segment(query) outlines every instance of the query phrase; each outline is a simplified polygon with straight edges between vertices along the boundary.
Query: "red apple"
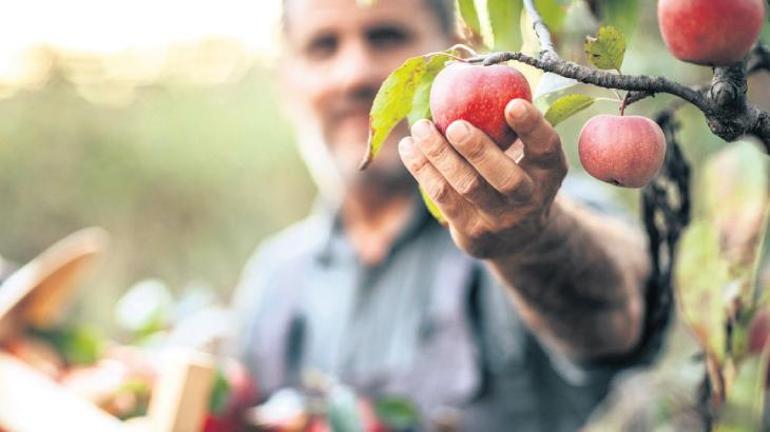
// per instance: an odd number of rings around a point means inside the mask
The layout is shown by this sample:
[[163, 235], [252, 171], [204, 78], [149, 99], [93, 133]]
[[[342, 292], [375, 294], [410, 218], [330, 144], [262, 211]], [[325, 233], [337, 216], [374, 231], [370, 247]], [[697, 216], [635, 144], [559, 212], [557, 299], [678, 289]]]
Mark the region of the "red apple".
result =
[[578, 144], [580, 161], [587, 172], [598, 179], [619, 186], [638, 188], [644, 186], [655, 177], [663, 163], [666, 151], [666, 142], [664, 134], [660, 127], [650, 119], [640, 116], [628, 116], [598, 115], [587, 122], [580, 133]]
[[659, 0], [658, 5], [658, 18], [662, 37], [672, 54], [680, 60], [698, 64], [720, 66], [736, 63], [744, 57], [758, 39], [764, 22], [765, 0]]
[[240, 363], [232, 359], [228, 359], [223, 366], [225, 375], [229, 385], [230, 392], [227, 407], [227, 411], [235, 415], [239, 415], [248, 408], [256, 404], [259, 398], [258, 389], [252, 376], [246, 367]]
[[467, 121], [484, 132], [504, 150], [511, 146], [518, 136], [508, 125], [505, 119], [504, 110], [507, 104], [513, 99], [519, 98], [531, 101], [531, 91], [527, 80], [517, 69], [504, 65], [481, 66], [458, 62], [449, 65], [436, 76], [430, 92], [430, 105], [433, 121], [443, 135], [451, 123], [461, 119]]

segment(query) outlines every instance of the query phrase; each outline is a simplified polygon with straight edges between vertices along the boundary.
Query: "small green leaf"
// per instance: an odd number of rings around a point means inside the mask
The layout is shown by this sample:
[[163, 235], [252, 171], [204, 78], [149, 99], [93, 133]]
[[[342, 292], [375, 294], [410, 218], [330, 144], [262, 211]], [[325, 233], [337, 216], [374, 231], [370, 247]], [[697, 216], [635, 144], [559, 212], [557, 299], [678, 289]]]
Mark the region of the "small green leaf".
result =
[[589, 96], [578, 94], [573, 94], [564, 96], [555, 101], [545, 113], [545, 118], [553, 127], [575, 114], [591, 106], [595, 100]]
[[447, 222], [441, 211], [435, 203], [422, 187], [419, 188], [423, 200], [427, 209], [432, 216], [442, 225], [446, 226]]
[[448, 55], [434, 55], [426, 62], [424, 71], [419, 78], [416, 90], [412, 100], [412, 108], [407, 117], [410, 125], [421, 119], [431, 118], [430, 105], [430, 91], [433, 82], [437, 74], [445, 67], [446, 63], [452, 59], [449, 55], [455, 55], [459, 54], [453, 51], [447, 53]]
[[596, 37], [587, 37], [584, 47], [588, 60], [595, 66], [600, 69], [612, 69], [620, 71], [624, 58], [626, 46], [624, 35], [617, 28], [610, 26], [603, 26], [599, 30]]
[[481, 34], [481, 26], [478, 13], [475, 2], [474, 0], [458, 0], [458, 8], [463, 22], [470, 31], [471, 31], [475, 37]]
[[209, 400], [209, 412], [218, 415], [223, 414], [230, 398], [231, 389], [230, 384], [221, 368], [217, 368]]
[[378, 399], [375, 403], [375, 412], [378, 419], [382, 421], [385, 425], [394, 430], [411, 430], [419, 425], [419, 415], [418, 411], [413, 403], [407, 399], [394, 397], [385, 397]]
[[33, 334], [54, 346], [56, 350], [68, 364], [75, 365], [89, 365], [95, 363], [101, 356], [104, 349], [104, 336], [98, 327], [80, 324], [78, 325], [61, 327], [53, 329], [37, 329], [33, 330]]
[[494, 41], [493, 48], [497, 51], [518, 51], [522, 43], [522, 38], [520, 30], [520, 19], [522, 11], [522, 0], [487, 0], [487, 7], [488, 15]]
[[547, 108], [549, 104], [553, 103], [557, 99], [565, 95], [566, 91], [571, 88], [576, 86], [580, 83], [573, 79], [560, 76], [551, 72], [546, 72], [541, 77], [533, 93], [533, 100], [536, 106], [543, 109]]
[[[438, 72], [442, 69], [446, 63], [455, 57], [449, 53], [444, 52], [415, 57], [408, 59], [397, 69], [388, 76], [381, 86], [374, 100], [370, 113], [370, 131], [366, 155], [361, 165], [362, 170], [374, 159], [394, 127], [408, 116], [414, 118], [425, 115], [430, 85]], [[420, 97], [416, 109], [413, 103], [416, 96]]]

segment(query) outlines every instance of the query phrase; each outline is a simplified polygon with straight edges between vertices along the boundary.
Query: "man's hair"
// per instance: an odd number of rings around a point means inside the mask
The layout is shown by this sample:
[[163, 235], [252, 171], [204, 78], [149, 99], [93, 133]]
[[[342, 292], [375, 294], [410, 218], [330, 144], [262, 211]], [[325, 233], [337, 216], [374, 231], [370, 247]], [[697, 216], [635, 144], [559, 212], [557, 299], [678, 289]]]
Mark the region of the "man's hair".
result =
[[[454, 32], [455, 26], [455, 11], [454, 0], [422, 0], [438, 20], [442, 31], [449, 36]], [[283, 7], [281, 21], [282, 28], [284, 32], [288, 29], [288, 10], [287, 6], [290, 0], [283, 0]]]

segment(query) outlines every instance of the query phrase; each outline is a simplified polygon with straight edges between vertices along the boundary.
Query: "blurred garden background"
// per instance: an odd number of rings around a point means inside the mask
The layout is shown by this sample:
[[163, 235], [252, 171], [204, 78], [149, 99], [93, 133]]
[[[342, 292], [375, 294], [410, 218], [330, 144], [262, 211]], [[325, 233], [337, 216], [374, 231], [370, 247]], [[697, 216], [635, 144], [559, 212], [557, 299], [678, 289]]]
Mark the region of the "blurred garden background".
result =
[[[4, 11], [0, 31], [0, 256], [23, 264], [59, 238], [84, 226], [102, 225], [112, 236], [111, 251], [78, 300], [78, 319], [111, 325], [114, 302], [129, 286], [145, 278], [160, 278], [176, 293], [195, 287], [207, 287], [227, 301], [244, 263], [261, 239], [307, 214], [316, 191], [294, 146], [289, 125], [282, 113], [276, 78], [280, 48], [277, 32], [280, 1], [235, 0], [199, 2], [145, 0], [129, 2], [78, 0], [63, 2], [36, 0], [15, 3]], [[624, 72], [667, 75], [689, 84], [710, 80], [710, 70], [678, 62], [662, 47], [654, 16], [654, 2], [645, 3], [643, 17], [629, 43]], [[683, 108], [681, 139], [688, 157], [696, 163], [723, 144], [708, 132], [699, 112]], [[615, 112], [616, 105], [604, 102], [558, 126], [575, 172], [581, 170], [574, 159], [577, 132], [586, 119], [598, 112]], [[765, 75], [752, 78], [752, 99], [770, 109], [770, 82]], [[664, 95], [630, 107], [630, 112], [650, 115], [673, 99]], [[634, 212], [639, 194], [608, 187], [607, 191]], [[578, 23], [573, 31], [586, 32]]]

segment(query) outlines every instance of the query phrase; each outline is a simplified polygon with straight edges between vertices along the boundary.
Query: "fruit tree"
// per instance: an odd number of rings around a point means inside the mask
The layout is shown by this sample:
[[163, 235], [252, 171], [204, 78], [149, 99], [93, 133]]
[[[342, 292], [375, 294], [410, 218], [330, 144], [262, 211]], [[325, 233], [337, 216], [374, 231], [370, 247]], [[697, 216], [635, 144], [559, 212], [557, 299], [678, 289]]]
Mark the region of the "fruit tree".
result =
[[[655, 4], [634, 0], [457, 0], [465, 44], [407, 60], [385, 80], [374, 102], [370, 117], [370, 138], [362, 169], [373, 160], [393, 128], [401, 122], [432, 117], [442, 134], [457, 118], [469, 121], [487, 133], [504, 150], [517, 140], [503, 118], [503, 109], [512, 98], [528, 99], [545, 111], [545, 118], [554, 126], [601, 100], [615, 102], [619, 112], [596, 115], [583, 126], [577, 141], [578, 157], [586, 172], [604, 182], [627, 188], [641, 188], [642, 212], [653, 269], [647, 288], [646, 328], [668, 327], [672, 315], [670, 306], [676, 301], [681, 319], [699, 347], [703, 373], [696, 410], [705, 430], [757, 431], [766, 416], [764, 398], [770, 348], [770, 296], [758, 276], [768, 212], [767, 154], [770, 150], [770, 114], [748, 99], [748, 77], [770, 71], [770, 51], [761, 39], [770, 39], [766, 0], [658, 0]], [[711, 82], [688, 84], [663, 76], [623, 74], [626, 38], [637, 23], [640, 9], [657, 6], [659, 32], [669, 52], [679, 61], [712, 68]], [[690, 105], [700, 111], [710, 132], [724, 142], [724, 149], [703, 165], [701, 194], [691, 203], [690, 166], [679, 145], [680, 108]], [[559, 52], [575, 38], [575, 29], [564, 30], [565, 16], [580, 8], [601, 21], [584, 39], [581, 56]], [[660, 94], [674, 96], [654, 118], [625, 114], [626, 108]], [[442, 215], [424, 192], [427, 207], [440, 220]], [[611, 99], [596, 96], [592, 87], [612, 95]]]

